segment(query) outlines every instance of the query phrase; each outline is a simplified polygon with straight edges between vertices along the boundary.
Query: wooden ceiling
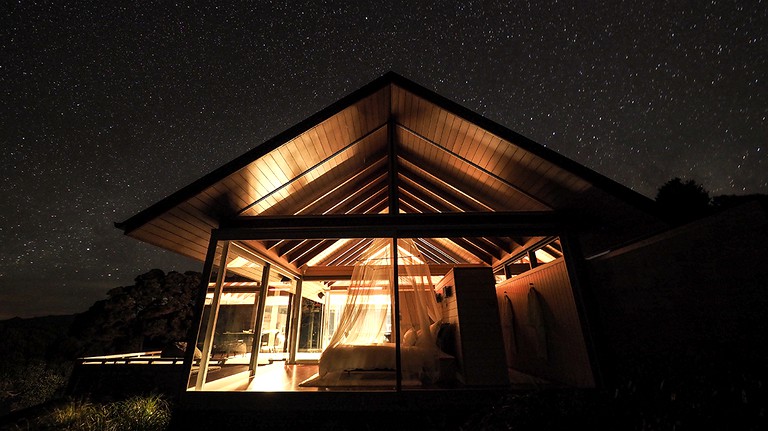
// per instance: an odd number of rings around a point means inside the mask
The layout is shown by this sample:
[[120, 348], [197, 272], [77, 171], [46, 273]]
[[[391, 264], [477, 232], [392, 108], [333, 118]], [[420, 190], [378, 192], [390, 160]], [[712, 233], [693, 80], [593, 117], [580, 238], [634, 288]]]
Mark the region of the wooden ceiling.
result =
[[[364, 214], [384, 214], [394, 207], [401, 213], [551, 212], [572, 210], [593, 211], [592, 204], [583, 199], [597, 195], [623, 208], [647, 204], [629, 190], [391, 72], [303, 122], [122, 223], [115, 224], [131, 237], [204, 261], [212, 229], [226, 221], [240, 218]], [[309, 232], [306, 239], [243, 240], [249, 248], [300, 275], [310, 267], [344, 267], [352, 265], [371, 239], [313, 239]], [[498, 264], [522, 250], [537, 238], [505, 232], [499, 236], [422, 238], [416, 240], [425, 258], [433, 265]]]

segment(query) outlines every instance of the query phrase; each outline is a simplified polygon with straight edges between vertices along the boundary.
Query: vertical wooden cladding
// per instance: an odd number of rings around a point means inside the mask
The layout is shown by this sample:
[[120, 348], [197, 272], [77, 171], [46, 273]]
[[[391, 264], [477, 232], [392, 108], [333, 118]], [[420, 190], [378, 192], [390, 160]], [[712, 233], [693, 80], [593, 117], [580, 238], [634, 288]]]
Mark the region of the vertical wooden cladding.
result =
[[409, 93], [395, 85], [390, 85], [391, 104], [390, 111], [391, 116], [399, 123], [404, 124], [410, 121], [406, 116], [407, 109], [405, 96]]
[[445, 287], [448, 286], [452, 289], [454, 285], [453, 272], [451, 271], [439, 281], [435, 287], [436, 292], [441, 294], [444, 298], [441, 303], [442, 318], [444, 322], [451, 325], [451, 333], [453, 341], [448, 345], [454, 349], [446, 352], [455, 357], [458, 365], [463, 364], [461, 337], [457, 300], [455, 295], [446, 296], [446, 292]]
[[[560, 258], [497, 285], [496, 292], [500, 310], [503, 310], [505, 295], [509, 297], [512, 303], [514, 318], [513, 330], [516, 349], [512, 356], [507, 358], [508, 367], [552, 381], [563, 383], [577, 387], [594, 387], [595, 384], [576, 306], [564, 259]], [[547, 355], [545, 360], [536, 356], [536, 331], [529, 323], [528, 295], [531, 282], [539, 294], [542, 299], [545, 327]], [[504, 337], [513, 337], [512, 333], [505, 330]], [[502, 311], [502, 316], [507, 315]]]
[[[282, 201], [294, 201], [293, 194], [304, 187], [312, 188], [312, 182], [341, 164], [360, 149], [346, 151], [328, 160], [320, 166], [312, 169], [315, 165], [379, 127], [386, 122], [388, 101], [386, 88], [350, 106], [254, 161], [244, 168], [220, 181], [231, 191], [244, 197], [237, 202], [243, 205], [241, 209], [267, 196], [247, 212], [251, 215], [258, 214]], [[303, 177], [289, 185], [285, 185], [302, 175]]]

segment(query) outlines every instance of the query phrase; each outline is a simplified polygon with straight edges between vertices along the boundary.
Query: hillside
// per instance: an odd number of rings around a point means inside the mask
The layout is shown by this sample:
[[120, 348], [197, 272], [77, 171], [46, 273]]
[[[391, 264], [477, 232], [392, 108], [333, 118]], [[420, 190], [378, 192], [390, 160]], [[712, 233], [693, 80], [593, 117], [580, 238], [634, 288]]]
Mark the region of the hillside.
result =
[[4, 352], [0, 357], [0, 369], [12, 364], [22, 364], [37, 360], [47, 361], [73, 359], [66, 358], [68, 339], [68, 330], [76, 315], [57, 315], [31, 318], [16, 318], [0, 321], [0, 337], [3, 341], [3, 348]]

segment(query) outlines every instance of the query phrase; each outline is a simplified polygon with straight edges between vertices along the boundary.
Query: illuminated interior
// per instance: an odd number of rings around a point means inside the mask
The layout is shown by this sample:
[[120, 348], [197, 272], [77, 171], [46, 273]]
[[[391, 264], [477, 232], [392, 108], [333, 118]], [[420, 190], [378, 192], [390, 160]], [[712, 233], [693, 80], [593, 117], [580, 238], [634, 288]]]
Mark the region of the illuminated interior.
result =
[[[226, 262], [223, 278], [217, 264], [212, 268], [196, 345], [196, 354], [189, 378], [188, 391], [318, 391], [318, 387], [302, 387], [301, 383], [317, 373], [318, 361], [335, 332], [346, 302], [350, 279], [347, 266], [338, 267], [337, 273], [325, 266], [322, 276], [303, 277], [268, 261], [239, 241], [228, 241], [217, 244], [214, 262]], [[527, 251], [514, 255], [506, 261], [498, 264], [494, 275], [498, 284], [536, 267], [563, 258], [559, 237], [528, 241], [532, 246]], [[388, 322], [385, 329], [388, 337], [396, 329], [390, 324], [393, 307], [392, 297], [383, 292], [384, 288], [374, 284], [363, 289], [372, 290], [365, 298], [365, 305], [386, 312]], [[425, 256], [435, 256], [429, 252], [420, 258], [425, 264], [432, 263], [435, 272], [431, 277], [432, 286], [438, 286], [451, 265], [437, 264]], [[333, 388], [330, 390], [394, 390], [393, 386], [362, 386]], [[419, 245], [446, 243], [450, 240], [429, 238], [416, 241]], [[345, 245], [357, 242], [371, 244], [369, 239], [340, 239], [335, 243]], [[480, 263], [465, 263], [458, 266], [487, 266]], [[323, 257], [314, 258], [315, 263], [323, 263]], [[451, 388], [457, 384], [451, 381]]]

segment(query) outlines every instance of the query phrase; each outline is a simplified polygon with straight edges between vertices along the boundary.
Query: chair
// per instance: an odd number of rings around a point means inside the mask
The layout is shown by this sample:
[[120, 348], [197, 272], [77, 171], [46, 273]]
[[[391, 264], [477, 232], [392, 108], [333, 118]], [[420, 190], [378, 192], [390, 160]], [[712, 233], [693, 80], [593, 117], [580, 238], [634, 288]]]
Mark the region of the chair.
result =
[[268, 351], [270, 350], [269, 339], [269, 333], [265, 333], [261, 335], [260, 350], [261, 351]]
[[280, 352], [284, 349], [283, 348], [285, 340], [285, 337], [282, 332], [278, 332], [275, 336], [273, 346], [273, 352]]

